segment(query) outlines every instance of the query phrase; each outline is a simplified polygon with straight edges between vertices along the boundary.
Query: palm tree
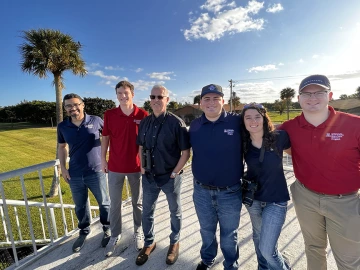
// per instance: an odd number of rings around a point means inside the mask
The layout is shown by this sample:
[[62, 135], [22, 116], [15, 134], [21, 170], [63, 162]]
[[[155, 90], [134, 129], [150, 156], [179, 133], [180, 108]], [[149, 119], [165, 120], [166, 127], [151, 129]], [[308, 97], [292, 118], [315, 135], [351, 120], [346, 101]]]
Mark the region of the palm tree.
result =
[[231, 100], [230, 98], [228, 101], [229, 106], [230, 104], [231, 102], [232, 104], [232, 109], [234, 110], [241, 104], [240, 101], [240, 97], [237, 96], [236, 92], [232, 92], [233, 95]]
[[280, 95], [281, 100], [285, 101], [286, 102], [287, 112], [287, 118], [289, 121], [289, 109], [291, 102], [292, 98], [294, 98], [295, 94], [295, 90], [289, 87], [288, 87], [281, 90]]
[[81, 57], [80, 50], [82, 46], [79, 42], [75, 42], [70, 35], [64, 34], [57, 30], [47, 29], [40, 29], [36, 30], [22, 31], [23, 35], [21, 37], [26, 41], [19, 47], [22, 59], [21, 66], [22, 71], [39, 77], [40, 78], [46, 78], [49, 72], [53, 73], [54, 79], [53, 84], [55, 85], [56, 99], [56, 106], [57, 124], [63, 120], [62, 95], [62, 90], [64, 87], [62, 75], [64, 71], [69, 70], [76, 75], [85, 76], [87, 72], [85, 68], [85, 63]]
[[[63, 121], [62, 94], [62, 90], [64, 87], [63, 79], [62, 75], [64, 71], [69, 70], [76, 75], [85, 76], [87, 72], [85, 68], [85, 63], [81, 57], [80, 52], [82, 45], [74, 40], [70, 35], [64, 34], [57, 30], [47, 29], [27, 30], [22, 32], [22, 37], [25, 42], [19, 46], [21, 57], [22, 58], [21, 65], [22, 71], [39, 77], [40, 78], [46, 78], [48, 73], [52, 73], [54, 77], [53, 85], [55, 85], [56, 101], [56, 110], [57, 124]], [[49, 195], [50, 196], [56, 196], [58, 193], [56, 179], [54, 175], [52, 186]], [[56, 158], [59, 156], [56, 153]]]

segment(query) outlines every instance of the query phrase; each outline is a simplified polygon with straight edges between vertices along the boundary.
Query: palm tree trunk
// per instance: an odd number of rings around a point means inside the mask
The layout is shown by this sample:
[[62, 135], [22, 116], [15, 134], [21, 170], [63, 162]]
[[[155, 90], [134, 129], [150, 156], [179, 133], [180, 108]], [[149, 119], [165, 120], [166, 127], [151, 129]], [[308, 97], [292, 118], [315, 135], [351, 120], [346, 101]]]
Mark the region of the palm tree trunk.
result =
[[[56, 94], [56, 111], [57, 125], [61, 122], [63, 121], [62, 97], [62, 89], [61, 78], [61, 74], [60, 72], [58, 73], [54, 73], [54, 82]], [[54, 173], [50, 190], [47, 196], [50, 197], [58, 196], [58, 187], [57, 180], [55, 175]], [[58, 159], [58, 145], [57, 143], [56, 150], [56, 159]], [[60, 170], [59, 166], [57, 167], [58, 171]]]

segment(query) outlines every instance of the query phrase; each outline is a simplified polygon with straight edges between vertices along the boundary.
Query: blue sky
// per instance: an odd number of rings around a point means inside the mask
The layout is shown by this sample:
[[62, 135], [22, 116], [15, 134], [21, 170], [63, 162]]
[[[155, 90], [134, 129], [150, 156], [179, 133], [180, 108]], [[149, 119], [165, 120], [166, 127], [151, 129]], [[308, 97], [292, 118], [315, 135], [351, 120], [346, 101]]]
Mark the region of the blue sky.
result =
[[163, 84], [171, 91], [171, 100], [191, 102], [205, 84], [216, 83], [223, 87], [226, 100], [230, 96], [229, 79], [235, 80], [235, 90], [243, 103], [279, 100], [279, 92], [286, 87], [297, 88], [301, 79], [310, 74], [318, 73], [328, 75], [331, 81], [335, 99], [342, 94], [352, 94], [360, 84], [360, 0], [300, 0], [253, 1], [235, 0], [125, 0], [89, 1], [1, 0], [0, 5], [0, 31], [1, 35], [0, 50], [0, 106], [14, 105], [23, 100], [38, 100], [55, 101], [55, 91], [52, 85], [53, 78], [51, 73], [46, 80], [21, 72], [18, 46], [22, 43], [21, 30], [44, 28], [57, 29], [72, 36], [83, 45], [82, 56], [86, 63], [88, 74], [85, 78], [77, 77], [68, 72], [64, 73], [66, 87], [62, 95], [73, 92], [85, 97], [98, 97], [116, 100], [114, 87], [119, 80], [127, 79], [135, 85], [135, 104], [142, 106], [154, 84]]

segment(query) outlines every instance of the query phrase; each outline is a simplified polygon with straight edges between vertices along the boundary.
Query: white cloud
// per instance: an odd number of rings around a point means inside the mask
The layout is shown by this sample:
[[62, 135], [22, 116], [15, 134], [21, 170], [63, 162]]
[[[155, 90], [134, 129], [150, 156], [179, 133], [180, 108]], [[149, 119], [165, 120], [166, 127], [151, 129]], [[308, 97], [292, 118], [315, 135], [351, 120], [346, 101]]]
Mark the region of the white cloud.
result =
[[277, 65], [280, 66], [284, 66], [284, 63], [281, 62]]
[[103, 71], [98, 70], [91, 72], [88, 73], [94, 76], [97, 76], [107, 80], [114, 81], [116, 81], [120, 79], [120, 77], [119, 76], [109, 75], [105, 75]]
[[304, 61], [305, 60], [301, 59], [297, 62], [302, 63], [304, 63]]
[[319, 55], [315, 54], [311, 57], [314, 59], [320, 58], [319, 57]]
[[[188, 40], [204, 38], [211, 41], [219, 39], [226, 33], [231, 35], [232, 34], [251, 31], [262, 30], [265, 20], [261, 18], [255, 19], [250, 16], [257, 14], [263, 7], [263, 2], [258, 2], [255, 0], [251, 0], [246, 7], [235, 7], [235, 3], [233, 1], [231, 4], [232, 9], [217, 13], [213, 17], [208, 14], [210, 13], [203, 13], [197, 18], [190, 21], [191, 27], [183, 31], [185, 39]], [[204, 6], [211, 3], [215, 3], [216, 0], [212, 1], [207, 1]], [[218, 6], [225, 1], [219, 0]]]
[[115, 66], [116, 67], [112, 66], [105, 66], [105, 70], [124, 70], [124, 68], [123, 67]]
[[137, 80], [139, 81], [131, 82], [134, 86], [135, 90], [145, 91], [146, 90], [150, 90], [153, 86], [158, 84], [161, 85], [165, 84], [165, 82], [163, 81], [151, 81]]
[[278, 69], [275, 65], [269, 64], [271, 65], [266, 65], [253, 67], [249, 69], [248, 68], [248, 72], [256, 72], [254, 73], [265, 71], [273, 70], [277, 70]]
[[134, 71], [137, 73], [141, 72], [142, 70], [143, 72], [143, 68], [138, 68]]
[[170, 76], [167, 76], [172, 74], [175, 72], [152, 72], [154, 73], [146, 74], [151, 78], [161, 80], [171, 80]]
[[284, 9], [282, 5], [279, 3], [271, 5], [269, 5], [269, 6], [266, 10], [266, 12], [272, 13], [276, 13], [282, 11]]
[[272, 81], [264, 81], [266, 82], [248, 83], [241, 83], [236, 85], [236, 90], [235, 91], [240, 98], [241, 102], [241, 103], [258, 102], [263, 102], [270, 101], [272, 102], [280, 97], [279, 90], [277, 90]]
[[89, 71], [94, 69], [99, 68], [101, 67], [100, 63], [92, 63], [88, 66], [86, 66], [86, 69]]
[[207, 0], [204, 5], [200, 6], [201, 9], [204, 9], [211, 12], [217, 13], [222, 9], [226, 7], [232, 7], [232, 8], [236, 7], [236, 3], [234, 1], [230, 3], [227, 3], [227, 0]]

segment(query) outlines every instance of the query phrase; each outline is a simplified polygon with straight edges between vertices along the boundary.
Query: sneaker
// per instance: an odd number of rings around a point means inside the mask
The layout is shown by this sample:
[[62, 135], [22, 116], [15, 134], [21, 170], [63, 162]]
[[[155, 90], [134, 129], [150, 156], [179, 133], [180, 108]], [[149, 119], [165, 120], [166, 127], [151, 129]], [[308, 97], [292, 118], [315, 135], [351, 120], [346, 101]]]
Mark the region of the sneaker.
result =
[[121, 236], [121, 234], [116, 237], [110, 237], [108, 244], [106, 245], [104, 255], [105, 253], [105, 257], [107, 257], [111, 256], [114, 252], [116, 248], [120, 242]]
[[143, 248], [144, 244], [144, 237], [143, 232], [137, 232], [139, 233], [134, 233], [134, 237], [135, 245], [136, 250], [139, 251]]
[[198, 265], [196, 269], [197, 270], [207, 270], [211, 268], [211, 267], [208, 266], [201, 261]]
[[89, 234], [80, 234], [79, 236], [74, 243], [72, 247], [73, 252], [79, 252], [84, 245], [85, 241], [85, 240]]
[[106, 247], [109, 242], [111, 234], [111, 233], [110, 229], [106, 229], [108, 230], [104, 231], [104, 233], [103, 237], [101, 241], [101, 245], [102, 247]]

